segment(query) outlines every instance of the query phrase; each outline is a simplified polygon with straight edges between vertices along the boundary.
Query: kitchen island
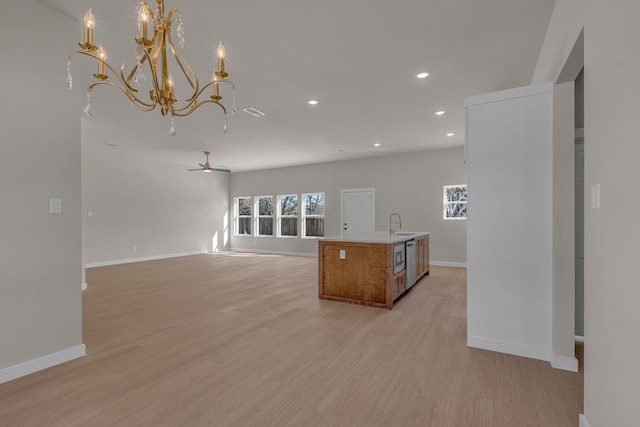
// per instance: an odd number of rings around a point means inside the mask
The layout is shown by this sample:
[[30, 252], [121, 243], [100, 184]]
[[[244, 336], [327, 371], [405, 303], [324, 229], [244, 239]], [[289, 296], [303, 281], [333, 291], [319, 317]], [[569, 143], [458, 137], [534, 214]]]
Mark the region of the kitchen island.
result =
[[[392, 233], [385, 231], [327, 238], [320, 240], [318, 249], [319, 279], [318, 284], [319, 298], [392, 309], [394, 301], [408, 290], [406, 279], [407, 275], [404, 259], [406, 241], [415, 241], [415, 259], [408, 263], [415, 271], [416, 281], [429, 272], [429, 232], [400, 232]], [[402, 265], [397, 262], [400, 252], [403, 260]]]

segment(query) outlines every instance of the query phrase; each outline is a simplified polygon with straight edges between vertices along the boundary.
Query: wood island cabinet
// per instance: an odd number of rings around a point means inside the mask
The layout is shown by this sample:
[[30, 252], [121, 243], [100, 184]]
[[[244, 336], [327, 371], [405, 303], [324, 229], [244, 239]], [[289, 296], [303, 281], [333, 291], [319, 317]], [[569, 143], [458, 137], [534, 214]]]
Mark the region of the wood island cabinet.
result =
[[394, 276], [391, 289], [392, 297], [393, 300], [397, 299], [401, 295], [406, 291], [406, 287], [405, 270]]
[[394, 301], [407, 291], [406, 268], [394, 274], [394, 246], [401, 245], [403, 249], [405, 241], [415, 239], [417, 243], [416, 260], [416, 278], [420, 278], [429, 272], [428, 242], [428, 233], [407, 233], [396, 235], [383, 232], [376, 232], [357, 237], [347, 237], [327, 238], [318, 242], [318, 262], [319, 266], [318, 287], [318, 298], [391, 309]]
[[416, 278], [418, 279], [425, 275], [425, 274], [429, 274], [430, 265], [429, 262], [429, 234], [415, 239], [416, 241]]

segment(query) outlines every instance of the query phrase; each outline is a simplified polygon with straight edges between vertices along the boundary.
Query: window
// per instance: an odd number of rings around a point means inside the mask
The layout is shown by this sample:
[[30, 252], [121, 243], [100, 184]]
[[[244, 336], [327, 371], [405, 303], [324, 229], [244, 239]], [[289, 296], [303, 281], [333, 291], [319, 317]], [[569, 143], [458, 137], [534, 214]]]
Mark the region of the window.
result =
[[237, 197], [235, 200], [236, 225], [235, 234], [238, 235], [251, 235], [251, 197]]
[[273, 236], [273, 196], [261, 196], [256, 198], [256, 204], [255, 211], [257, 212], [256, 223], [256, 231], [258, 236]]
[[278, 237], [293, 237], [297, 236], [298, 196], [294, 194], [295, 195], [282, 195], [278, 196], [278, 218], [279, 226]]
[[302, 237], [324, 237], [324, 225], [325, 203], [325, 193], [313, 193], [311, 194], [303, 194], [303, 223], [302, 221], [303, 230]]
[[458, 220], [467, 218], [467, 184], [463, 185], [445, 185], [443, 188], [443, 219], [448, 220]]

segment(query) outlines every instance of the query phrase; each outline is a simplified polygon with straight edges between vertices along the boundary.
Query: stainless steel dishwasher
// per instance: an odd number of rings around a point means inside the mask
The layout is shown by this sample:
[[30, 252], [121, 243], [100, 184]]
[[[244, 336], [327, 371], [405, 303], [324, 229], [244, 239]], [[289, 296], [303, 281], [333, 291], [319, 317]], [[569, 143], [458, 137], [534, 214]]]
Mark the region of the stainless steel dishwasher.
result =
[[410, 240], [405, 243], [406, 251], [406, 256], [405, 260], [406, 270], [406, 290], [410, 289], [416, 282], [416, 251], [415, 240]]

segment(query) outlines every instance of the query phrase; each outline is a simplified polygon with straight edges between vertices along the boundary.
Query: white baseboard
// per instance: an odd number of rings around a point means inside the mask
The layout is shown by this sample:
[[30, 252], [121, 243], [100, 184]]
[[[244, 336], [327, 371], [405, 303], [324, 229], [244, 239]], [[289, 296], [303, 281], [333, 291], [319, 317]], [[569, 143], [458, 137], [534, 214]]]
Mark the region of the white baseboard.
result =
[[282, 255], [297, 256], [316, 257], [318, 256], [317, 252], [313, 253], [303, 252], [291, 252], [285, 251], [265, 250], [259, 249], [237, 248], [234, 247], [230, 249], [232, 252], [249, 253], [263, 254], [272, 255]]
[[550, 361], [551, 352], [549, 349], [502, 341], [493, 339], [471, 336], [467, 335], [467, 346], [487, 350], [535, 359], [546, 361]]
[[590, 425], [585, 415], [581, 414], [579, 414], [579, 427], [590, 427]]
[[553, 368], [560, 369], [573, 372], [578, 372], [578, 360], [576, 357], [560, 356], [553, 354], [551, 356], [551, 364]]
[[106, 261], [98, 262], [85, 263], [85, 268], [89, 268], [107, 266], [122, 264], [139, 262], [173, 258], [203, 254], [208, 253], [205, 251], [195, 251], [193, 252], [189, 252], [168, 254], [127, 259], [122, 259]]
[[83, 282], [81, 286], [81, 290], [83, 291], [87, 289], [88, 287], [87, 283], [85, 282]]
[[467, 263], [455, 262], [439, 261], [435, 260], [431, 260], [429, 261], [430, 265], [438, 266], [453, 267], [458, 267], [465, 268], [467, 267]]
[[0, 384], [40, 371], [47, 368], [67, 362], [86, 355], [86, 348], [84, 344], [47, 355], [31, 360], [12, 366], [6, 368], [0, 369]]

